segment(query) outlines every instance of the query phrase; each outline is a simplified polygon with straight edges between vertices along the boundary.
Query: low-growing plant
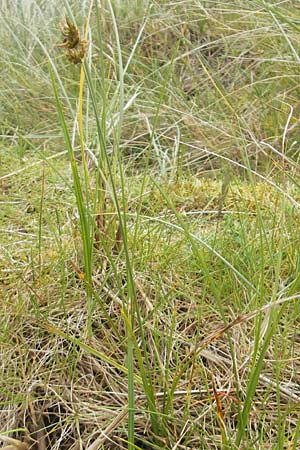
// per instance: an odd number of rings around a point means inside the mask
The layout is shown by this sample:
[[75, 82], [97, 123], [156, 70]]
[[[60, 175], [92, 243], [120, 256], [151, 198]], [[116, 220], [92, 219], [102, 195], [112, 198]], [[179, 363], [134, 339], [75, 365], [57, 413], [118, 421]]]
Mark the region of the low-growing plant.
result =
[[1, 95], [0, 187], [1, 219], [0, 294], [3, 298], [0, 340], [0, 439], [5, 448], [70, 449], [180, 449], [299, 448], [299, 391], [297, 384], [299, 352], [299, 198], [298, 112], [299, 108], [298, 7], [296, 1], [274, 4], [264, 1], [219, 2], [85, 1], [44, 2], [2, 0], [0, 21]]

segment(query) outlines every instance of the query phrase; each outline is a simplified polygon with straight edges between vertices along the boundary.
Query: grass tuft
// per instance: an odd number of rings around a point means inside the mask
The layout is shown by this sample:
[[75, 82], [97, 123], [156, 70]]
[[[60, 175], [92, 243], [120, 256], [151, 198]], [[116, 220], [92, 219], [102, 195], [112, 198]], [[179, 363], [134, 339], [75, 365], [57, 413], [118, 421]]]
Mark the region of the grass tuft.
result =
[[149, 449], [296, 449], [300, 447], [299, 334], [299, 191], [299, 6], [294, 0], [276, 4], [264, 1], [207, 2], [91, 1], [48, 2], [2, 0], [0, 23], [1, 72], [0, 91], [0, 294], [2, 307], [0, 337], [0, 441], [3, 449], [72, 450]]

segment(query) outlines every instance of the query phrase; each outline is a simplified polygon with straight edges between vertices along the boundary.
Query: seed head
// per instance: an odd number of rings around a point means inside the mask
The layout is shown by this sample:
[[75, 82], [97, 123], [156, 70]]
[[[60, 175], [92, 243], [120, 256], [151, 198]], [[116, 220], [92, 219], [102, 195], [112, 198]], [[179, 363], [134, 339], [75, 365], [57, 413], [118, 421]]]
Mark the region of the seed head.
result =
[[63, 37], [63, 42], [56, 46], [65, 49], [66, 56], [69, 61], [75, 64], [81, 63], [86, 53], [88, 42], [85, 40], [80, 38], [80, 32], [76, 26], [68, 16], [66, 16], [66, 22], [61, 30]]

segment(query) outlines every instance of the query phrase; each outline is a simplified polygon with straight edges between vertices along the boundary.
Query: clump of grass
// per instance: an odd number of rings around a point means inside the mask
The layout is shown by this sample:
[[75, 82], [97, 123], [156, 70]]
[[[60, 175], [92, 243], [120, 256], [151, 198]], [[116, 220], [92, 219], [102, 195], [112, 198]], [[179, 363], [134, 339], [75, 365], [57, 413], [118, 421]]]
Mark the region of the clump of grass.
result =
[[[66, 23], [62, 30], [62, 53], [57, 50], [57, 32], [62, 16], [60, 1], [41, 5], [21, 1], [19, 7], [4, 1], [0, 32], [1, 58], [6, 76], [1, 79], [1, 170], [0, 178], [1, 226], [0, 292], [4, 301], [0, 340], [0, 417], [2, 442], [39, 449], [86, 449], [275, 448], [299, 448], [298, 332], [299, 318], [299, 192], [297, 144], [298, 75], [297, 42], [297, 5], [290, 0], [288, 18], [281, 5], [240, 1], [217, 6], [212, 2], [155, 2], [114, 3], [65, 2]], [[83, 33], [76, 25], [85, 21]]]

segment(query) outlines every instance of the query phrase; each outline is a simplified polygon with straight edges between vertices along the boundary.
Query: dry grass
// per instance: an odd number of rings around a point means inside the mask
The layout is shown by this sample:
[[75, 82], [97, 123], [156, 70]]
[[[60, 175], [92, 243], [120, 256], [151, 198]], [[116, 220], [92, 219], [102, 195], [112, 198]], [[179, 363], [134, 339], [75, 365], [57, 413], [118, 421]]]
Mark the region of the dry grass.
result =
[[[252, 2], [154, 2], [149, 10], [145, 1], [125, 1], [111, 9], [109, 0], [101, 2], [100, 16], [92, 9], [91, 30], [85, 42], [83, 29], [74, 28], [77, 67], [68, 64], [57, 46], [61, 40], [57, 30], [64, 19], [59, 2], [39, 3], [22, 1], [19, 10], [10, 2], [2, 1], [1, 59], [4, 75], [0, 83], [1, 108], [0, 187], [0, 294], [2, 307], [0, 341], [0, 441], [4, 450], [190, 449], [298, 449], [300, 444], [299, 333], [299, 215], [298, 112], [299, 108], [298, 5], [294, 0], [277, 5], [262, 1]], [[75, 197], [76, 191], [57, 113], [49, 72], [53, 73], [67, 127], [88, 217], [92, 242], [91, 286], [87, 286], [82, 223]], [[97, 123], [91, 107], [93, 91], [78, 72], [86, 50], [86, 80], [91, 69], [104, 144], [97, 134]], [[86, 21], [89, 4], [65, 2], [67, 15], [74, 14], [80, 28]], [[77, 119], [78, 99], [83, 99], [83, 135], [79, 136]], [[129, 443], [132, 415], [127, 405], [134, 400], [134, 441]], [[128, 385], [134, 382], [134, 399]], [[77, 92], [84, 83], [83, 97]], [[82, 37], [83, 48], [76, 46]]]

